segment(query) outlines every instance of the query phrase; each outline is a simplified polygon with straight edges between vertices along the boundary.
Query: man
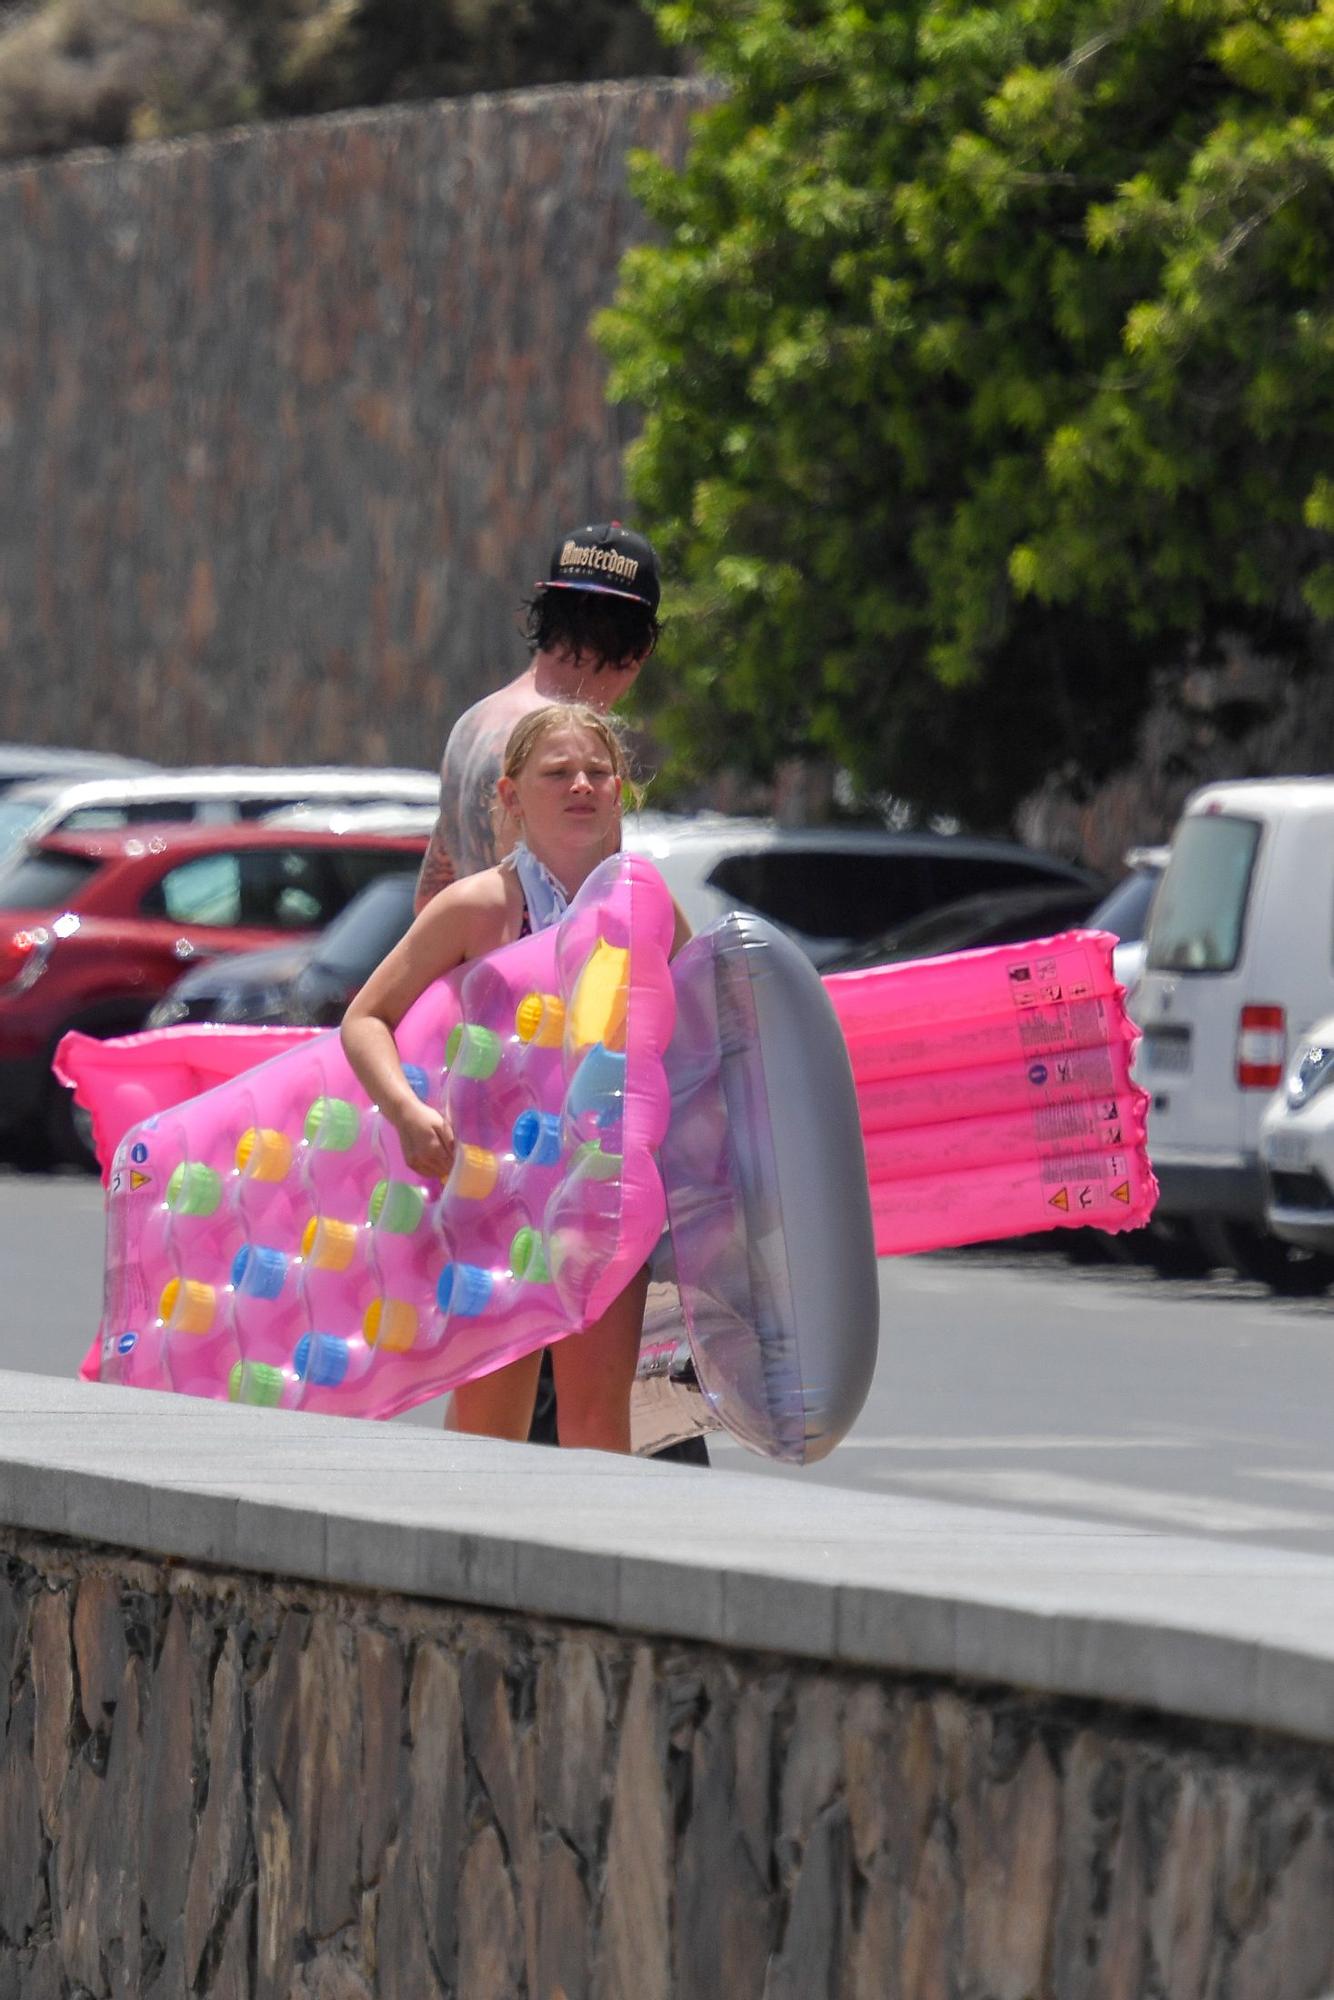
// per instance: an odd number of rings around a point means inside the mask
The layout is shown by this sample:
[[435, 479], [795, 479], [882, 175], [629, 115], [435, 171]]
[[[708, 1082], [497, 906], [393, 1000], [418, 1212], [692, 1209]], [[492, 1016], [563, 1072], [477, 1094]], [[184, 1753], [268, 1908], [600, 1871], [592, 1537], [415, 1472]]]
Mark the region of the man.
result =
[[452, 728], [442, 760], [439, 817], [422, 864], [414, 900], [417, 913], [442, 888], [455, 879], [494, 865], [499, 858], [492, 809], [504, 748], [514, 724], [525, 712], [553, 701], [579, 699], [606, 713], [628, 694], [658, 639], [659, 570], [649, 542], [616, 522], [580, 528], [564, 538], [553, 553], [548, 577], [537, 584], [525, 629], [531, 655], [529, 667], [512, 682], [468, 708]]
[[[505, 747], [514, 725], [524, 713], [557, 700], [583, 701], [605, 713], [626, 697], [657, 642], [660, 581], [656, 556], [648, 541], [616, 522], [582, 527], [564, 537], [553, 553], [547, 578], [537, 583], [525, 626], [531, 661], [524, 674], [467, 709], [452, 728], [442, 760], [440, 811], [418, 878], [413, 907], [417, 913], [449, 882], [494, 865], [500, 857], [492, 808]], [[544, 1358], [529, 1441], [556, 1443], [554, 1390], [549, 1355]], [[653, 1455], [698, 1464], [710, 1463], [703, 1438], [692, 1438]]]

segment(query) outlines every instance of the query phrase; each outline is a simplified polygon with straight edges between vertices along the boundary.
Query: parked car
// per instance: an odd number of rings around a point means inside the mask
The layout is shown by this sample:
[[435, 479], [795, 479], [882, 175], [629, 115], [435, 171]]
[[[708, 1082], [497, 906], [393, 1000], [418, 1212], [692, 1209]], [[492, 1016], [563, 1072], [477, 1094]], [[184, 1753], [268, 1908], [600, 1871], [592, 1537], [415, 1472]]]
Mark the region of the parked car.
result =
[[70, 1096], [51, 1076], [54, 1047], [70, 1027], [105, 1037], [136, 1030], [190, 960], [267, 945], [275, 946], [319, 932], [370, 881], [389, 870], [414, 868], [423, 849], [422, 837], [368, 833], [359, 836], [235, 824], [201, 828], [152, 827], [49, 836], [0, 865], [0, 1123], [30, 1151], [43, 1143], [60, 1158], [87, 1158], [73, 1120]]
[[785, 927], [818, 966], [925, 911], [979, 892], [1059, 883], [1101, 894], [1104, 884], [1087, 870], [1023, 846], [990, 839], [850, 827], [782, 829], [768, 822], [707, 815], [691, 818], [645, 813], [627, 817], [623, 845], [655, 861], [694, 930], [736, 907], [752, 910]]
[[293, 983], [289, 1021], [299, 1025], [334, 1026], [341, 1020], [347, 1005], [380, 961], [404, 935], [412, 923], [416, 875], [391, 874], [370, 885], [323, 934]]
[[1042, 887], [987, 892], [948, 903], [916, 917], [870, 941], [826, 960], [821, 970], [827, 973], [849, 971], [1034, 939], [1074, 927], [1089, 927], [1089, 914], [1098, 897], [1094, 887], [1054, 884]]
[[1260, 1140], [1267, 1225], [1279, 1239], [1309, 1253], [1329, 1277], [1334, 1277], [1334, 1092], [1328, 1087], [1334, 1080], [1334, 1015], [1327, 1015], [1300, 1036], [1281, 1089], [1270, 1099], [1261, 1119]]
[[336, 1026], [355, 992], [411, 925], [416, 870], [384, 874], [368, 884], [318, 937], [281, 947], [244, 953], [190, 969], [149, 1014], [147, 1026], [169, 1026], [188, 1021]]
[[79, 832], [142, 824], [227, 824], [261, 818], [282, 809], [317, 803], [321, 808], [385, 805], [432, 807], [438, 802], [439, 774], [428, 771], [350, 767], [217, 767], [182, 768], [151, 775], [72, 782], [56, 778], [15, 786], [0, 799], [0, 858], [21, 839], [35, 840], [55, 832]]
[[104, 776], [143, 774], [158, 768], [150, 761], [106, 753], [56, 746], [0, 743], [0, 794], [6, 793], [13, 786], [53, 777], [68, 781]]
[[1188, 800], [1153, 907], [1135, 1010], [1143, 1032], [1136, 1073], [1150, 1095], [1149, 1143], [1164, 1215], [1189, 1217], [1217, 1259], [1283, 1290], [1313, 1290], [1330, 1275], [1306, 1247], [1269, 1229], [1260, 1147], [1261, 1115], [1315, 1021], [1329, 1013], [1334, 995], [1334, 779], [1280, 779], [1211, 785]]
[[169, 1027], [191, 1022], [262, 1025], [289, 1023], [292, 985], [314, 949], [315, 938], [306, 937], [284, 945], [239, 951], [192, 966], [151, 1009], [143, 1025], [149, 1028]]

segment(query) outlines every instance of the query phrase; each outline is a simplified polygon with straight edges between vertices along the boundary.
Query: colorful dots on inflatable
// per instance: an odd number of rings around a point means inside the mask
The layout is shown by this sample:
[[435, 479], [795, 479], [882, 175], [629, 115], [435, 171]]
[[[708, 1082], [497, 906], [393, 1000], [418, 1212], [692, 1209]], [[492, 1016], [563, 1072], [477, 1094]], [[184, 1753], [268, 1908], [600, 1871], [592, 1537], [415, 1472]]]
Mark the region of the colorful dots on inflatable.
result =
[[397, 1034], [412, 1087], [447, 1113], [458, 1147], [445, 1185], [426, 1183], [406, 1169], [394, 1129], [369, 1105], [332, 1034], [298, 1042], [273, 1059], [131, 1128], [116, 1148], [108, 1195], [108, 1269], [96, 1373], [103, 1380], [269, 1405], [385, 1416], [593, 1322], [647, 1259], [662, 1233], [666, 1206], [654, 1153], [667, 1123], [669, 1096], [663, 1061], [676, 1010], [668, 962], [674, 912], [658, 875], [643, 861], [619, 857], [600, 868], [558, 927], [458, 970], [419, 998]]

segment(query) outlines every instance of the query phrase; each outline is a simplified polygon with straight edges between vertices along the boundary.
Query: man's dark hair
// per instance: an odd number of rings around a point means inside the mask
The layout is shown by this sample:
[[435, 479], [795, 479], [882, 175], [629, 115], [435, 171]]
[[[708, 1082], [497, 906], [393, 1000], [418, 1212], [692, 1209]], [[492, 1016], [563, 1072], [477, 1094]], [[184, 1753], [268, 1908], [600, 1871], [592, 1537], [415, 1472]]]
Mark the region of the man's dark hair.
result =
[[629, 599], [595, 591], [542, 589], [527, 603], [524, 633], [530, 654], [543, 650], [583, 652], [595, 658], [597, 671], [625, 666], [654, 649], [660, 636], [660, 622], [648, 606]]

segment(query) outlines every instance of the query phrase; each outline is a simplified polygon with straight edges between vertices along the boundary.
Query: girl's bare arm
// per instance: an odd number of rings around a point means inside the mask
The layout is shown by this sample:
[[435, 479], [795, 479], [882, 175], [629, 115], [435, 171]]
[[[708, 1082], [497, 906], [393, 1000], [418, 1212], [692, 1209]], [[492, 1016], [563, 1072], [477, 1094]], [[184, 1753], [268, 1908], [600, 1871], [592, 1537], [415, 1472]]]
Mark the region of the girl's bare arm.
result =
[[477, 955], [478, 935], [488, 930], [487, 915], [495, 899], [484, 875], [451, 886], [428, 905], [402, 940], [378, 966], [350, 1004], [343, 1019], [341, 1038], [350, 1065], [370, 1098], [396, 1128], [408, 1167], [428, 1178], [442, 1178], [449, 1172], [454, 1150], [452, 1134], [443, 1114], [420, 1102], [406, 1079], [393, 1033], [412, 1004], [429, 985], [467, 959]]

